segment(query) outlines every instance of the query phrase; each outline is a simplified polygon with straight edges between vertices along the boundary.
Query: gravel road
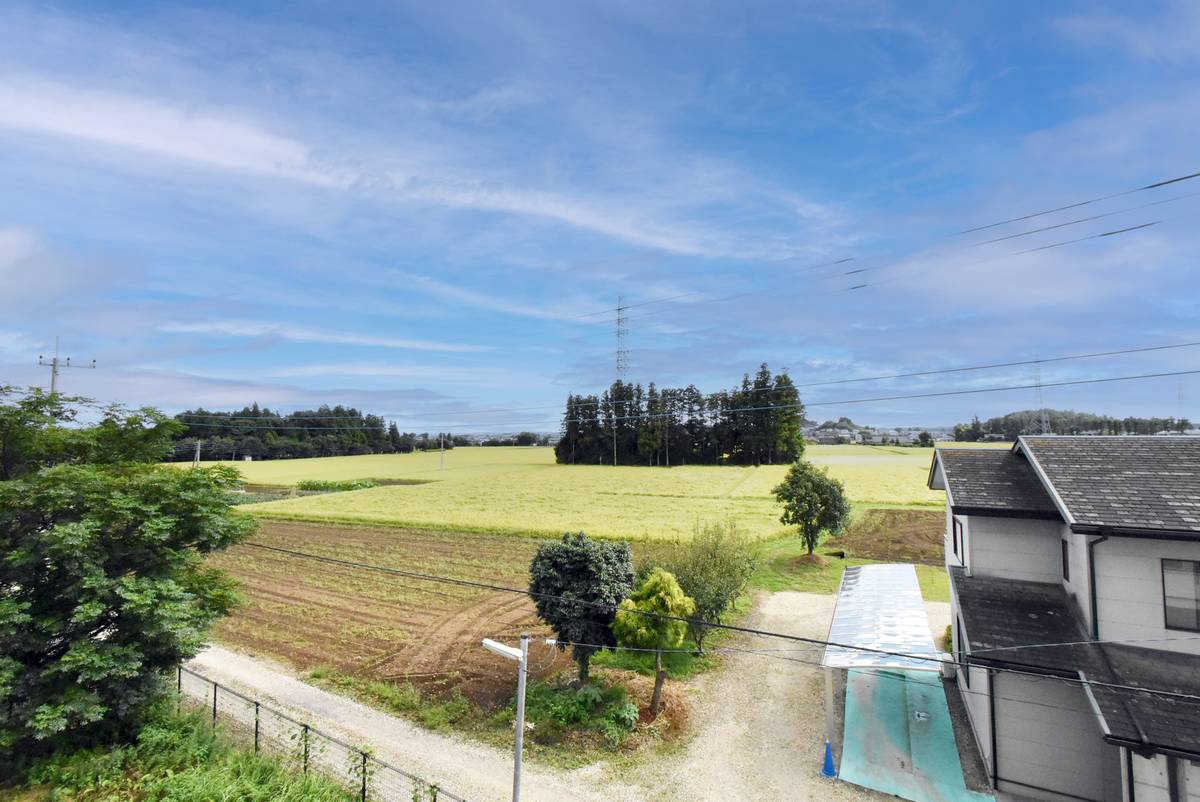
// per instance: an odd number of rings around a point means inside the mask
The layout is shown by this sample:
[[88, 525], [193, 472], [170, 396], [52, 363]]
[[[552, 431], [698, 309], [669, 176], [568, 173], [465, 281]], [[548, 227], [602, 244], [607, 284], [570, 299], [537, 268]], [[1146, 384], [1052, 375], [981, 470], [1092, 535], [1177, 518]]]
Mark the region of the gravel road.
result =
[[[723, 645], [794, 658], [786, 661], [747, 652], [727, 653], [719, 670], [704, 676], [690, 689], [694, 735], [682, 748], [647, 760], [636, 768], [596, 765], [571, 771], [527, 764], [524, 769], [523, 797], [530, 800], [679, 800], [683, 802], [750, 800], [881, 800], [886, 797], [846, 784], [829, 781], [818, 774], [824, 735], [823, 687], [817, 651], [774, 640], [738, 636]], [[214, 646], [193, 660], [190, 667], [227, 686], [257, 698], [348, 742], [373, 744], [379, 757], [471, 800], [506, 800], [511, 794], [512, 753], [428, 730], [302, 682], [283, 666]], [[785, 592], [761, 595], [749, 625], [809, 637], [826, 635], [836, 597], [828, 595]], [[929, 603], [931, 631], [939, 635], [950, 618], [947, 604]]]

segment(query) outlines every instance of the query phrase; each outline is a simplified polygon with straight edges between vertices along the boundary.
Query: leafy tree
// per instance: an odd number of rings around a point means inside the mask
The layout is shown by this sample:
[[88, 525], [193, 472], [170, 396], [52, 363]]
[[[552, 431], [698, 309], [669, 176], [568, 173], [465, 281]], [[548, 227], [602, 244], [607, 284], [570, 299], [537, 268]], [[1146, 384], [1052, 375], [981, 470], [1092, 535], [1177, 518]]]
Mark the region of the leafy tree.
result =
[[22, 422], [31, 429], [23, 437], [8, 436], [10, 465], [22, 466], [0, 482], [0, 679], [0, 753], [31, 755], [60, 746], [75, 746], [131, 736], [161, 689], [162, 672], [199, 650], [210, 622], [229, 611], [236, 598], [231, 580], [205, 564], [204, 554], [241, 541], [254, 526], [250, 519], [230, 513], [228, 491], [240, 481], [235, 470], [225, 467], [182, 471], [157, 465], [178, 425], [152, 410], [127, 411], [107, 407], [96, 426], [68, 428], [60, 425], [77, 417], [69, 399], [35, 395], [14, 404], [0, 402], [0, 431]]
[[782, 483], [773, 489], [774, 496], [784, 507], [780, 521], [785, 524], [798, 526], [809, 555], [813, 553], [823, 531], [838, 532], [845, 526], [849, 516], [849, 504], [845, 497], [842, 482], [829, 477], [825, 469], [819, 470], [809, 463], [801, 459], [792, 465]]
[[650, 717], [656, 717], [661, 707], [661, 697], [666, 674], [662, 661], [662, 650], [680, 648], [688, 629], [687, 619], [695, 614], [696, 603], [684, 593], [675, 577], [664, 569], [655, 569], [629, 598], [620, 604], [613, 625], [613, 630], [620, 645], [633, 648], [655, 650], [655, 681], [650, 708]]
[[917, 443], [918, 445], [924, 447], [931, 447], [935, 444], [932, 435], [927, 431], [923, 431], [918, 434]]
[[695, 601], [695, 618], [689, 626], [690, 633], [698, 648], [703, 652], [703, 641], [712, 624], [718, 622], [744, 591], [756, 566], [757, 561], [754, 547], [749, 538], [731, 521], [723, 524], [710, 524], [697, 528], [690, 544], [681, 548], [665, 561], [662, 567], [674, 575], [685, 594]]
[[600, 648], [616, 646], [612, 627], [616, 606], [628, 596], [633, 586], [633, 565], [628, 543], [597, 542], [580, 532], [564, 534], [561, 540], [542, 544], [532, 560], [530, 590], [539, 616], [555, 630], [558, 640], [572, 644], [572, 656], [578, 666], [579, 685], [588, 683], [590, 657]]

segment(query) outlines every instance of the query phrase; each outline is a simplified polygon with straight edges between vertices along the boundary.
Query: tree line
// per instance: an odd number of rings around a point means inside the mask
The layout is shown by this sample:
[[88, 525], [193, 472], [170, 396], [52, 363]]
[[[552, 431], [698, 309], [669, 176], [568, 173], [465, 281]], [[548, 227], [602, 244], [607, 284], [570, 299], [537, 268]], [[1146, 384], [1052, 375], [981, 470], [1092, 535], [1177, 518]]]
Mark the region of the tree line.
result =
[[196, 443], [200, 441], [202, 457], [209, 459], [235, 459], [246, 456], [256, 459], [277, 459], [409, 452], [470, 445], [471, 441], [461, 434], [400, 432], [396, 424], [352, 407], [323, 405], [314, 410], [278, 413], [255, 403], [240, 410], [225, 412], [200, 409], [186, 411], [174, 416], [184, 427], [175, 438], [174, 461], [192, 460]]
[[[1096, 434], [1101, 435], [1152, 435], [1164, 431], [1181, 433], [1193, 427], [1187, 418], [1161, 417], [1129, 417], [1121, 418], [1067, 410], [1052, 410], [1045, 410], [1050, 433], [1060, 435]], [[969, 424], [959, 424], [954, 427], [955, 441], [1013, 440], [1022, 435], [1042, 434], [1042, 410], [1023, 410], [981, 421], [976, 415]]]
[[704, 395], [693, 384], [683, 388], [660, 388], [651, 382], [647, 388], [617, 380], [600, 395], [569, 395], [567, 400], [556, 455], [558, 463], [663, 465], [690, 464], [737, 464], [746, 465], [792, 463], [802, 454], [804, 410], [796, 386], [785, 372], [773, 376], [765, 362], [753, 376], [745, 374], [739, 387]]

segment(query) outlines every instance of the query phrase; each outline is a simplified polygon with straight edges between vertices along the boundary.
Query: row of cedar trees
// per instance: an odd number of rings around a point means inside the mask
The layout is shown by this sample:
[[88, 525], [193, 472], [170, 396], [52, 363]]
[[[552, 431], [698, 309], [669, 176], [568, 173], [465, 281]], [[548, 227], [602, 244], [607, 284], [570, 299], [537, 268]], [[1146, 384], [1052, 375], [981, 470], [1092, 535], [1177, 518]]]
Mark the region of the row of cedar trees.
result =
[[[1162, 432], [1184, 433], [1194, 425], [1187, 418], [1163, 417], [1132, 417], [1120, 418], [1068, 410], [1048, 409], [1045, 413], [1051, 434], [1061, 435], [1090, 434], [1113, 435], [1153, 435]], [[1013, 440], [1022, 435], [1035, 435], [1041, 433], [1042, 410], [1024, 410], [981, 421], [977, 416], [968, 424], [959, 424], [954, 427], [955, 441]]]
[[410, 452], [416, 450], [438, 449], [444, 441], [444, 448], [470, 444], [465, 437], [450, 435], [400, 432], [395, 423], [388, 424], [383, 418], [344, 406], [322, 406], [315, 410], [281, 414], [255, 404], [234, 412], [212, 412], [201, 409], [181, 413], [175, 417], [187, 428], [174, 438], [177, 444], [174, 460], [191, 460], [196, 440], [201, 441], [201, 455], [207, 459], [235, 459], [242, 456], [270, 459]]
[[694, 386], [660, 389], [652, 382], [645, 391], [641, 385], [617, 381], [601, 395], [570, 395], [567, 400], [560, 439], [556, 446], [556, 461], [567, 464], [625, 464], [658, 465], [699, 464], [742, 464], [746, 465], [792, 463], [803, 453], [801, 426], [805, 417], [797, 388], [786, 372], [773, 376], [764, 362], [753, 377], [746, 373], [739, 388], [704, 395]]

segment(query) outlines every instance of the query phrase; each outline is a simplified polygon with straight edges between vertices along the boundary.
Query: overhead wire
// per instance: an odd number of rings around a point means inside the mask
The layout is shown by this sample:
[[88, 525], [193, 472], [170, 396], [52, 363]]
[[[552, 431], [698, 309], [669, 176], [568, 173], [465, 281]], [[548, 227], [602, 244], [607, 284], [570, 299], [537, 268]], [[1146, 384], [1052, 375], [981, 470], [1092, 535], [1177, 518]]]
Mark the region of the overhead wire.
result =
[[[1031, 389], [1089, 385], [1173, 377], [1200, 374], [1200, 369], [1161, 372], [1014, 385], [974, 388], [821, 401], [750, 406], [728, 411], [732, 414], [779, 409], [796, 409], [902, 400], [906, 400], [1018, 391]], [[302, 429], [312, 431], [312, 427], [282, 426], [256, 426], [243, 423], [236, 426], [218, 423], [190, 423], [189, 426], [220, 428], [235, 428], [239, 431]], [[442, 423], [438, 425], [448, 429], [473, 427], [520, 426], [536, 426], [536, 421], [467, 423]], [[620, 415], [604, 416], [603, 421], [639, 420], [675, 417], [675, 413], [642, 413], [634, 415]], [[333, 432], [358, 431], [379, 431], [379, 427], [347, 426], [328, 429]], [[581, 418], [562, 418], [560, 422], [588, 422], [595, 419]]]

